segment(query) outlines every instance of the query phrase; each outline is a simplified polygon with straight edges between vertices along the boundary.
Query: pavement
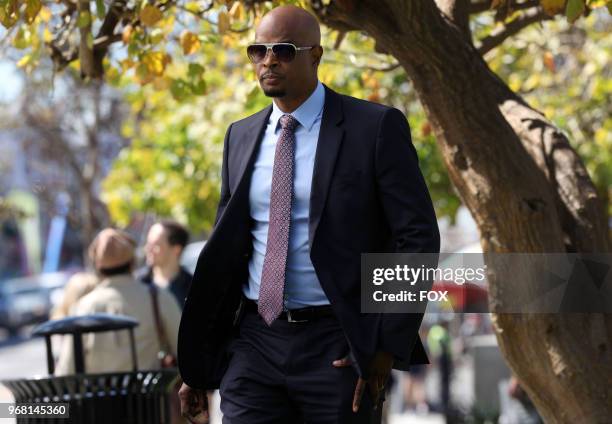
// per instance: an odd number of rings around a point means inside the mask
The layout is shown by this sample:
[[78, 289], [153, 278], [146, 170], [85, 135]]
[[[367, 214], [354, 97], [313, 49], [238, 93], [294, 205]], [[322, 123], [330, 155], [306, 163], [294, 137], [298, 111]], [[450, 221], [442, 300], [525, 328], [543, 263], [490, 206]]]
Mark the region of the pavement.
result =
[[389, 424], [444, 424], [445, 422], [443, 415], [439, 414], [432, 414], [422, 415], [411, 413], [405, 414], [392, 414], [389, 418]]

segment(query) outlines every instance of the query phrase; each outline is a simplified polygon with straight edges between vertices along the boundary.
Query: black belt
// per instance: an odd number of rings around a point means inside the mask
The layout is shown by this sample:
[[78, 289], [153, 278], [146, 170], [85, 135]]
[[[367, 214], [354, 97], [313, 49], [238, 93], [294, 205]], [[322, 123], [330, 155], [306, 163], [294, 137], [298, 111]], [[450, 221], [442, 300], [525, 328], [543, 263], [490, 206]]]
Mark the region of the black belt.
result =
[[[315, 306], [297, 309], [288, 310], [281, 313], [277, 319], [283, 320], [289, 322], [306, 322], [315, 320], [319, 318], [330, 317], [335, 316], [331, 305], [322, 305], [320, 306]], [[243, 298], [244, 304], [244, 310], [247, 312], [253, 312], [258, 313], [258, 306], [256, 302], [247, 298]]]

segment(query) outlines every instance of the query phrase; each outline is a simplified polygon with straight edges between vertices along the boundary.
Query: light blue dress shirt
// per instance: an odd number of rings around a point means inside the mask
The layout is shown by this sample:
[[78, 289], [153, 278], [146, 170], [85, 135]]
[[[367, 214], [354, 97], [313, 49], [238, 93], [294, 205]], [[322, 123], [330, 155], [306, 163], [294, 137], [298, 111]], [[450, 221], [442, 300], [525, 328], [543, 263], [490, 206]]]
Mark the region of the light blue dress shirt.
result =
[[[324, 305], [330, 303], [322, 289], [309, 256], [308, 229], [311, 186], [315, 156], [319, 135], [325, 95], [324, 88], [320, 80], [311, 96], [290, 114], [300, 123], [295, 130], [294, 190], [292, 205], [284, 297], [285, 309], [293, 309], [316, 305]], [[269, 221], [270, 196], [275, 149], [280, 132], [279, 118], [284, 114], [273, 101], [272, 110], [254, 166], [249, 193], [250, 215], [253, 220], [252, 233], [253, 252], [249, 262], [249, 281], [242, 289], [246, 297], [253, 300], [258, 300], [263, 265], [266, 249]]]

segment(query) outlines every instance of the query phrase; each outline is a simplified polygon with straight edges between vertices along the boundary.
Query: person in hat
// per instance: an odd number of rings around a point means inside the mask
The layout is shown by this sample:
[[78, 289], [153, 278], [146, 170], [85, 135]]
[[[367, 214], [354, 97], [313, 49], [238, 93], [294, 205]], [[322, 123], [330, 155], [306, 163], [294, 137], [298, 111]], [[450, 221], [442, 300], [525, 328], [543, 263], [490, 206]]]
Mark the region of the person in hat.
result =
[[[101, 231], [94, 240], [89, 249], [89, 256], [100, 279], [94, 290], [79, 300], [75, 308], [75, 316], [104, 313], [131, 316], [138, 320], [139, 324], [135, 329], [135, 336], [138, 364], [140, 369], [156, 369], [160, 367], [159, 353], [161, 349], [153, 308], [149, 287], [135, 280], [131, 274], [135, 257], [135, 241], [123, 231], [108, 228]], [[115, 332], [91, 333], [83, 336], [85, 371], [89, 373], [130, 371], [132, 367], [131, 350], [128, 330]], [[166, 290], [157, 290], [157, 300], [161, 324], [173, 352], [168, 352], [176, 355], [176, 348], [181, 311], [175, 298]], [[56, 376], [74, 373], [74, 354], [71, 341], [64, 338], [56, 369]]]
[[95, 274], [88, 272], [78, 272], [73, 275], [70, 278], [63, 288], [61, 301], [56, 305], [51, 313], [50, 318], [52, 320], [61, 319], [72, 315], [78, 301], [93, 290], [98, 282], [98, 278]]

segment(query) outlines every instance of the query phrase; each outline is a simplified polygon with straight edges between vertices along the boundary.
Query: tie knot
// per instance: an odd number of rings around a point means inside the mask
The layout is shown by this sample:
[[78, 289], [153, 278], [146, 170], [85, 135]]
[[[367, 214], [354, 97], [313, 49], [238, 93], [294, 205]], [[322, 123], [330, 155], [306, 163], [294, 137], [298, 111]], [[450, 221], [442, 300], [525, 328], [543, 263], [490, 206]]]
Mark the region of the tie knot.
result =
[[292, 115], [288, 114], [285, 114], [280, 117], [280, 121], [281, 127], [282, 129], [286, 129], [290, 131], [293, 131], [296, 127], [298, 123], [298, 122]]

